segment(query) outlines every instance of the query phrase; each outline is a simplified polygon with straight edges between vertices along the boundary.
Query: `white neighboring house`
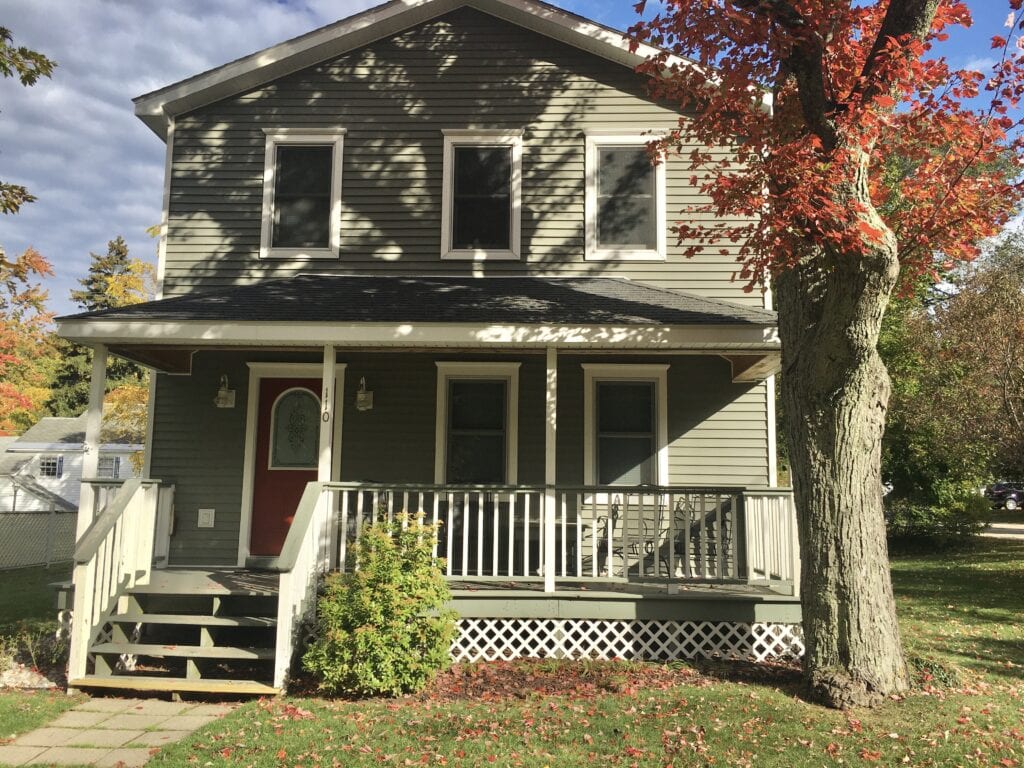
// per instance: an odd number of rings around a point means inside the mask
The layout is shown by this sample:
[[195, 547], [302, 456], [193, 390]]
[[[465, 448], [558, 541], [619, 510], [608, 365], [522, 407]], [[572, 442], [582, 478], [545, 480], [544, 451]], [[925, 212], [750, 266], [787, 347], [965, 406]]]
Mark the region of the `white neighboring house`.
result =
[[[84, 449], [85, 415], [73, 418], [45, 417], [19, 437], [3, 439], [0, 448], [0, 513], [48, 511], [52, 500], [58, 510], [77, 510], [80, 500]], [[132, 454], [144, 449], [142, 445], [119, 442], [101, 444], [97, 479], [126, 479], [136, 476], [131, 461]]]

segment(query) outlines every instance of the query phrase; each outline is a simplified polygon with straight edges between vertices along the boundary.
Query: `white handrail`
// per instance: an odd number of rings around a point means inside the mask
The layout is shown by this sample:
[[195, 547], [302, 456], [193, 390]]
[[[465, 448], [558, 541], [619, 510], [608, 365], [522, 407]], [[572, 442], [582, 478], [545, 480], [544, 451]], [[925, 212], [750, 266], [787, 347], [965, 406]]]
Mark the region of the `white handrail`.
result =
[[68, 670], [68, 681], [80, 679], [87, 673], [88, 653], [99, 627], [115, 606], [119, 597], [138, 584], [148, 583], [152, 566], [156, 514], [160, 488], [156, 481], [134, 479], [125, 482], [96, 516], [92, 524], [78, 543], [75, 554], [74, 583], [74, 607]]

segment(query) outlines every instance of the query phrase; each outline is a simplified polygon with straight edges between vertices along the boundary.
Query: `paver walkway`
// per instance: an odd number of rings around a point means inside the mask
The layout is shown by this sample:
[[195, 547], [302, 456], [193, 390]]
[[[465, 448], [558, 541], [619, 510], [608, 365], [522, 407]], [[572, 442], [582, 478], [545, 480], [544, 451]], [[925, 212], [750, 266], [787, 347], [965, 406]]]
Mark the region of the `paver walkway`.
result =
[[130, 768], [143, 765], [159, 748], [173, 743], [189, 735], [195, 730], [220, 718], [236, 708], [237, 704], [210, 704], [180, 703], [157, 700], [95, 698], [77, 706], [47, 725], [18, 737], [11, 744], [0, 746], [0, 765], [12, 766], [33, 765], [88, 765]]

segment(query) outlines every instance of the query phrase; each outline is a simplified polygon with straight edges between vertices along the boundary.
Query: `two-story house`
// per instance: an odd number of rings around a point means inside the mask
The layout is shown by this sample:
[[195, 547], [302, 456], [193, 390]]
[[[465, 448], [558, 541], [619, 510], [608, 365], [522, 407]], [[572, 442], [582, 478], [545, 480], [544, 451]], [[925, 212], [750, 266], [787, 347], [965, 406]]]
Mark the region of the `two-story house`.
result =
[[[91, 512], [80, 529], [71, 676], [73, 685], [264, 691], [284, 687], [302, 619], [309, 615], [319, 573], [343, 567], [362, 527], [375, 518], [420, 513], [441, 527], [436, 542], [462, 618], [456, 659], [575, 655], [659, 657], [719, 653], [758, 657], [799, 653], [796, 544], [789, 494], [775, 489], [774, 381], [781, 353], [769, 297], [743, 292], [732, 242], [690, 260], [670, 229], [680, 210], [702, 197], [682, 156], [652, 164], [645, 145], [688, 115], [649, 97], [635, 66], [652, 52], [620, 33], [536, 0], [397, 0], [135, 99], [136, 113], [167, 146], [158, 301], [58, 320], [61, 335], [96, 349], [97, 393], [107, 352], [155, 369], [146, 476]], [[238, 659], [268, 665], [265, 679], [223, 682], [225, 664]], [[168, 677], [132, 675], [116, 662], [125, 655], [145, 657]], [[173, 485], [173, 520], [155, 523]], [[194, 627], [195, 637], [166, 642], [179, 625]], [[166, 568], [152, 571], [153, 549], [168, 553]], [[98, 424], [100, 397], [89, 414]]]

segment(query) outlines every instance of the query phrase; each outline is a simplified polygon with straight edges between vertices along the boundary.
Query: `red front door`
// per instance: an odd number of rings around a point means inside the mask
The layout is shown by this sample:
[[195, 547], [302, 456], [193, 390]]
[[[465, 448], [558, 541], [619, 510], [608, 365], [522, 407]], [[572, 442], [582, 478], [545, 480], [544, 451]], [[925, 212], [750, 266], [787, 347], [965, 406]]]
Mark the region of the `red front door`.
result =
[[318, 467], [321, 381], [317, 379], [261, 379], [259, 389], [258, 412], [253, 488], [252, 521], [250, 537], [250, 554], [257, 556], [275, 556], [280, 554], [306, 484], [316, 480]]

